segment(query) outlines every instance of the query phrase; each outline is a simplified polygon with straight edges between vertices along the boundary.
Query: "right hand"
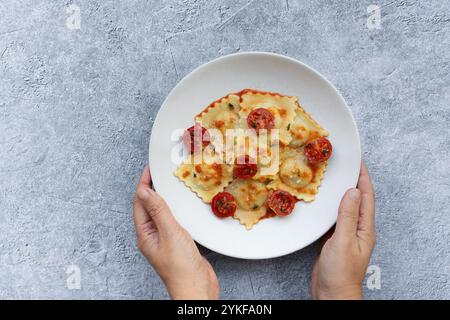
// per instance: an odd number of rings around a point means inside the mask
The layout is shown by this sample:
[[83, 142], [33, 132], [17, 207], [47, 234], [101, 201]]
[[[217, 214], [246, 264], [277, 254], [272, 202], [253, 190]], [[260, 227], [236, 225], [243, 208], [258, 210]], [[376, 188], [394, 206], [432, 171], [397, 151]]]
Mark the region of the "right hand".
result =
[[314, 267], [312, 275], [312, 299], [362, 299], [362, 284], [375, 243], [376, 236], [375, 227], [375, 202], [372, 184], [366, 166], [362, 163], [357, 187], [347, 191], [340, 204], [336, 227], [325, 237], [325, 241]]

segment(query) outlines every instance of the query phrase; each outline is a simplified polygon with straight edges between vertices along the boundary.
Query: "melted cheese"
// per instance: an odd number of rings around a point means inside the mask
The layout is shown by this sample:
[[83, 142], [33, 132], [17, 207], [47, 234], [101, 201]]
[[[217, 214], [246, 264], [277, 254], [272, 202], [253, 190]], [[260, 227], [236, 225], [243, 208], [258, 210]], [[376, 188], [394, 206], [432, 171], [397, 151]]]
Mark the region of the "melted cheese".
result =
[[[267, 133], [251, 137], [246, 137], [243, 139], [241, 144], [236, 143], [236, 153], [235, 158], [238, 156], [244, 156], [246, 155], [253, 159], [256, 159], [256, 162], [258, 170], [256, 174], [252, 179], [256, 180], [265, 181], [267, 177], [270, 177], [278, 173], [279, 169], [279, 141], [277, 137]], [[254, 133], [253, 129], [248, 131], [250, 131]]]
[[205, 202], [210, 203], [214, 195], [224, 190], [224, 189], [232, 180], [232, 167], [225, 164], [212, 163], [204, 161], [199, 164], [195, 164], [193, 160], [193, 156], [191, 156], [182, 164], [177, 168], [174, 174], [177, 177], [183, 182]]
[[313, 173], [311, 168], [299, 157], [294, 157], [290, 158], [287, 158], [281, 165], [279, 173], [280, 180], [285, 184], [293, 188], [299, 188], [306, 187], [311, 181], [313, 177]]
[[239, 96], [235, 95], [229, 95], [212, 104], [203, 111], [195, 118], [196, 122], [200, 122], [202, 126], [208, 129], [219, 129], [225, 137], [226, 130], [236, 128], [238, 123], [239, 117], [238, 113], [240, 108], [239, 100], [240, 100]]
[[251, 111], [258, 108], [264, 108], [271, 112], [275, 120], [275, 128], [280, 130], [280, 141], [287, 145], [290, 141], [291, 137], [288, 130], [288, 126], [294, 119], [297, 106], [297, 98], [295, 97], [283, 96], [275, 94], [271, 94], [254, 91], [249, 91], [241, 95], [241, 106], [239, 114], [240, 114], [242, 120], [246, 120]]
[[279, 170], [280, 165], [279, 156], [279, 141], [273, 137], [268, 134], [263, 135], [259, 135], [258, 139], [259, 139], [256, 152], [258, 156], [257, 159], [258, 170], [256, 175], [252, 178], [257, 180], [264, 181], [268, 178], [273, 176], [277, 174]]
[[265, 184], [261, 182], [253, 180], [248, 180], [236, 179], [224, 190], [231, 193], [236, 198], [237, 208], [234, 218], [240, 221], [247, 229], [251, 229], [266, 213], [266, 202], [268, 191]]
[[195, 121], [201, 123], [201, 125], [209, 130], [211, 142], [215, 149], [216, 153], [222, 157], [222, 162], [230, 164], [234, 162], [234, 140], [231, 144], [227, 144], [227, 129], [235, 129], [239, 127], [239, 123], [240, 97], [233, 94], [231, 94], [213, 103], [198, 115], [196, 116]]
[[287, 191], [296, 197], [297, 199], [309, 202], [314, 200], [317, 193], [327, 166], [327, 161], [314, 166], [310, 165], [307, 160], [302, 149], [292, 149], [287, 147], [282, 150], [280, 158], [281, 158], [281, 164], [279, 173], [273, 178], [275, 179], [266, 186], [270, 189], [281, 189]]
[[307, 113], [299, 105], [296, 111], [296, 115], [293, 121], [289, 126], [289, 133], [291, 137], [290, 145], [294, 147], [299, 147], [304, 145], [307, 141], [315, 138], [320, 137], [328, 136], [328, 132], [324, 129]]

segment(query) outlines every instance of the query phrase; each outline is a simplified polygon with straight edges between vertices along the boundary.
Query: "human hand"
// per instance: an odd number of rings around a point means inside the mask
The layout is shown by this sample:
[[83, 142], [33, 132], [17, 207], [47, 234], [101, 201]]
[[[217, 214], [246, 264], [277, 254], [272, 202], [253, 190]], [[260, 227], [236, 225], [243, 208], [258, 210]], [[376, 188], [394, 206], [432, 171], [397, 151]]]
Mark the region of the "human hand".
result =
[[340, 204], [336, 227], [325, 237], [323, 246], [313, 269], [312, 278], [312, 299], [362, 299], [362, 284], [375, 243], [376, 236], [374, 219], [375, 213], [375, 200], [371, 181], [366, 166], [362, 163], [357, 187], [347, 191]]
[[166, 203], [151, 187], [151, 178], [149, 169], [146, 165], [139, 182], [134, 201], [134, 220], [139, 248], [161, 278], [165, 285], [172, 299], [218, 299], [220, 294], [219, 285], [215, 272], [205, 258], [201, 256], [196, 245], [191, 237], [185, 229], [179, 225]]

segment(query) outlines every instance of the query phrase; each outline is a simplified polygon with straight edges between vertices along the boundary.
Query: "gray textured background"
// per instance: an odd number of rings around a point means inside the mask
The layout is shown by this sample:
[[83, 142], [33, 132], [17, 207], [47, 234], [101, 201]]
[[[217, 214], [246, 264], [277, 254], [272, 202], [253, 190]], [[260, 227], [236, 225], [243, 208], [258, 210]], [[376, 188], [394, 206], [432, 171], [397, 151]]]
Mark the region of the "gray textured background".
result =
[[[364, 157], [372, 174], [377, 194], [377, 219], [378, 241], [371, 263], [381, 268], [381, 290], [365, 290], [368, 298], [449, 298], [450, 180], [450, 2], [440, 0], [356, 1], [209, 1], [205, 0], [153, 1], [136, 0], [118, 1], [93, 0], [59, 1], [27, 0], [21, 1], [1, 0], [0, 10], [0, 298], [167, 298], [164, 287], [136, 248], [131, 206], [135, 185], [148, 156], [147, 144], [154, 117], [164, 98], [175, 84], [194, 68], [212, 59], [228, 53], [256, 50], [277, 52], [299, 59], [320, 71], [340, 89], [353, 112], [360, 128]], [[310, 272], [316, 250], [315, 245], [280, 259], [260, 261], [236, 260], [202, 249], [218, 274], [223, 290], [223, 298], [310, 298]], [[67, 290], [65, 269], [72, 264], [79, 265], [82, 277], [82, 290]], [[72, 3], [81, 7], [81, 30], [70, 30], [66, 25], [66, 6]], [[368, 4], [381, 5], [381, 30], [369, 30], [366, 25]]]

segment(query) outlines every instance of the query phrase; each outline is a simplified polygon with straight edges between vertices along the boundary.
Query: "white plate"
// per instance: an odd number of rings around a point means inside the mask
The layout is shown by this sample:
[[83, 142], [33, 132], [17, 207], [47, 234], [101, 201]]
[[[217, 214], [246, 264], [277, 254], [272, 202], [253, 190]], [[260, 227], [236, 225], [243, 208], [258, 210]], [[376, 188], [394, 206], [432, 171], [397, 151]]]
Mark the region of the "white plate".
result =
[[[198, 243], [214, 251], [233, 257], [251, 259], [272, 258], [288, 254], [305, 247], [321, 237], [336, 221], [338, 206], [343, 195], [347, 189], [356, 185], [360, 167], [361, 155], [359, 135], [354, 119], [344, 100], [335, 87], [316, 71], [302, 63], [291, 58], [271, 53], [250, 52], [229, 55], [217, 59], [203, 65], [190, 73], [172, 90], [164, 102], [158, 113], [153, 126], [150, 142], [149, 161], [155, 188], [171, 207], [176, 218]], [[239, 91], [248, 88], [277, 92], [288, 95], [298, 96], [301, 104], [320, 124], [330, 132], [329, 138], [333, 145], [333, 155], [315, 201], [310, 203], [298, 202], [294, 211], [289, 217], [265, 219], [261, 221], [248, 232], [237, 220], [216, 218], [208, 205], [203, 203], [197, 196], [172, 174], [177, 165], [171, 161], [171, 155], [177, 142], [172, 139], [174, 130], [187, 128], [193, 124], [193, 117], [213, 101], [229, 93]]]

